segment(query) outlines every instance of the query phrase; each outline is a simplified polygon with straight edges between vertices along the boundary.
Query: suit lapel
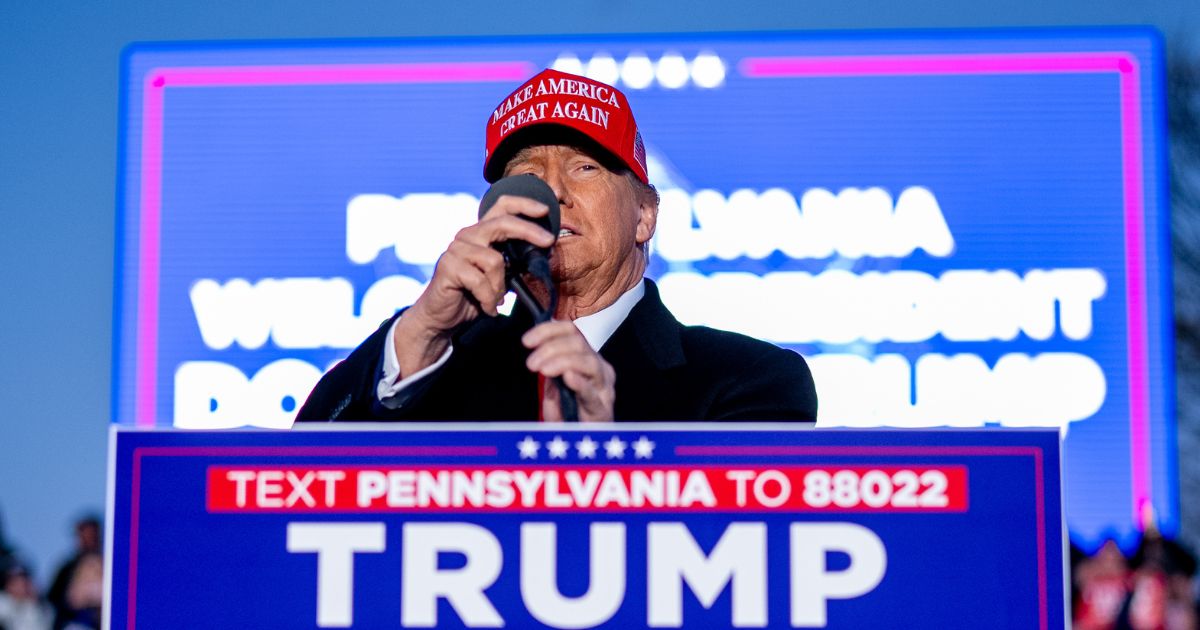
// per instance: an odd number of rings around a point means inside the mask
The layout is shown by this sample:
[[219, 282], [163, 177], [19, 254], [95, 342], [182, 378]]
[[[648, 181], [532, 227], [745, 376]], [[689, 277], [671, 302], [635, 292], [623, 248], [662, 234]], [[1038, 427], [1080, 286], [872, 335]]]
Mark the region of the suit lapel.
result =
[[662, 302], [653, 281], [645, 280], [645, 294], [599, 352], [614, 368], [617, 374], [615, 416], [622, 420], [636, 420], [643, 419], [630, 416], [631, 410], [637, 409], [645, 413], [662, 408], [673, 389], [669, 385], [668, 372], [686, 364], [680, 335], [682, 328]]

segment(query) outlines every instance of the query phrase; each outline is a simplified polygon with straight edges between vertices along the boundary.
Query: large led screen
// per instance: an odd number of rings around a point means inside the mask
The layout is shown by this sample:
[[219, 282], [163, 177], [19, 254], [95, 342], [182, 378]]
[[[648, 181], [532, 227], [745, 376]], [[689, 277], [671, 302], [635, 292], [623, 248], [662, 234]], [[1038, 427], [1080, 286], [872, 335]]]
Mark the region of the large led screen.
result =
[[818, 384], [821, 426], [1059, 427], [1063, 433], [1069, 525], [1085, 546], [1112, 534], [1126, 542], [1144, 518], [1156, 518], [1168, 534], [1177, 528], [1174, 467], [1160, 45], [1148, 31], [1109, 29], [816, 35], [645, 36], [133, 46], [124, 58], [114, 422], [195, 428], [286, 427], [318, 377], [395, 311], [415, 300], [455, 231], [474, 220], [483, 182], [484, 123], [507, 94], [544, 66], [589, 76], [625, 90], [643, 133], [652, 179], [662, 197], [649, 274], [680, 321], [738, 331], [793, 348], [808, 358]]

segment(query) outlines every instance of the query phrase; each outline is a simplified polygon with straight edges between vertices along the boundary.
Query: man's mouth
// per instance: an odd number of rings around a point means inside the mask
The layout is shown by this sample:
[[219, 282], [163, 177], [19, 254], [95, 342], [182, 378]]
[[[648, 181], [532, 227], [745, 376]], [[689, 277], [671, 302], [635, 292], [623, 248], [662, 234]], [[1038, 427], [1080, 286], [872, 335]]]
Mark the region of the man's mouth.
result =
[[558, 234], [558, 238], [563, 238], [569, 236], [573, 236], [577, 234], [572, 229], [566, 228], [561, 228]]

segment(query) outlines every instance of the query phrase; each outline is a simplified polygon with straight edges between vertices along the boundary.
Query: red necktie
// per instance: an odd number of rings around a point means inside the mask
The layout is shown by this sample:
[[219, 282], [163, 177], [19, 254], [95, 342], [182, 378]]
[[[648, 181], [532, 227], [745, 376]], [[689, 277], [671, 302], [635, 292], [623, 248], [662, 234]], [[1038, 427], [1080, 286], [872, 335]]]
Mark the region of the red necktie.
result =
[[545, 379], [541, 373], [538, 373], [537, 378], [537, 398], [538, 420], [540, 422], [544, 422], [542, 401], [544, 397]]

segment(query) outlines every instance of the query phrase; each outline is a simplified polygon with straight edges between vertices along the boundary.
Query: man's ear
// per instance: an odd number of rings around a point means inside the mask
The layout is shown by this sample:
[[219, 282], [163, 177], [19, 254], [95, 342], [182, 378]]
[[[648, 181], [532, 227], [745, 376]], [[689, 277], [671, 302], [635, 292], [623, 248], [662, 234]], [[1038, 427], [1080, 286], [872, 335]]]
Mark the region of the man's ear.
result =
[[639, 217], [635, 237], [636, 242], [640, 245], [648, 243], [655, 233], [659, 206], [657, 192], [652, 188], [640, 190], [639, 209]]

